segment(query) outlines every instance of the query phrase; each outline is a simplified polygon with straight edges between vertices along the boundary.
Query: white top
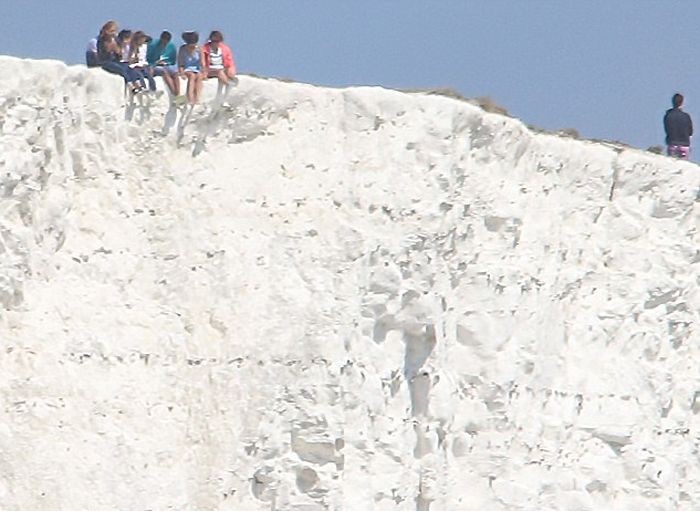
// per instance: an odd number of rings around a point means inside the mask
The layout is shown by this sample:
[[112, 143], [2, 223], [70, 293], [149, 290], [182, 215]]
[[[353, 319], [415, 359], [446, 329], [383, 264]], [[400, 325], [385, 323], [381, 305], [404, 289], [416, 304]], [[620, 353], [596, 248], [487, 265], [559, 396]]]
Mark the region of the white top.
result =
[[224, 68], [223, 61], [223, 54], [221, 48], [217, 48], [216, 52], [212, 47], [210, 50], [210, 68], [217, 70]]
[[130, 67], [134, 68], [137, 67], [148, 67], [147, 56], [148, 44], [144, 43], [144, 44], [140, 45], [137, 52], [136, 57], [136, 61], [130, 64]]

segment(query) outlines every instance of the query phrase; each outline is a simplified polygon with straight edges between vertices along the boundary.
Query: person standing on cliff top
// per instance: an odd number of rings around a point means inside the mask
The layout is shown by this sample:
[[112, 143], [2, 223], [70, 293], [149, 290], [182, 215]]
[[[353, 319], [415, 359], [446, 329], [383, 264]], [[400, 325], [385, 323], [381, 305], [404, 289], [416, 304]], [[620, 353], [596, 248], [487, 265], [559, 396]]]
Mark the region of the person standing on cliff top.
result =
[[684, 98], [680, 93], [675, 93], [672, 99], [673, 108], [668, 110], [664, 117], [664, 126], [666, 135], [667, 155], [684, 159], [689, 159], [690, 149], [690, 138], [693, 134], [693, 127], [690, 115], [682, 110]]

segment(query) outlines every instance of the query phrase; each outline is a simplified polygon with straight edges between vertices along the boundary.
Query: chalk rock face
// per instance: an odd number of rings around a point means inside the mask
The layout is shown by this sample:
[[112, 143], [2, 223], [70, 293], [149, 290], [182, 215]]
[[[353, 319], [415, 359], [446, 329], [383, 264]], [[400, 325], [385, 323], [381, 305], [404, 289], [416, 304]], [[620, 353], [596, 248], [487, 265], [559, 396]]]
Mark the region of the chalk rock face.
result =
[[196, 510], [275, 511], [692, 510], [700, 500], [700, 235], [700, 169], [692, 164], [628, 149], [534, 133], [517, 120], [485, 112], [465, 101], [367, 87], [338, 90], [245, 77], [227, 94], [208, 81], [201, 106], [169, 109], [167, 97], [124, 99], [121, 79], [98, 70], [3, 57], [0, 99], [0, 505], [3, 510]]

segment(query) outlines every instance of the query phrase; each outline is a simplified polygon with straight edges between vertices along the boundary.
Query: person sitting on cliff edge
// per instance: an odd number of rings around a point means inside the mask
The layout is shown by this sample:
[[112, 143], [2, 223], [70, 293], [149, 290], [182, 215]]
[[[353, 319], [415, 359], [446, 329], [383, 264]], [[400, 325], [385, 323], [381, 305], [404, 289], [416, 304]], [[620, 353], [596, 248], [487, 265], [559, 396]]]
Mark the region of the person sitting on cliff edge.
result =
[[180, 95], [180, 83], [178, 75], [177, 56], [177, 51], [172, 39], [172, 34], [167, 30], [162, 32], [158, 40], [153, 41], [149, 44], [147, 54], [147, 60], [154, 76], [161, 76], [171, 92], [173, 100]]
[[203, 46], [202, 50], [204, 78], [218, 78], [219, 82], [222, 86], [228, 86], [230, 81], [234, 79], [236, 74], [236, 68], [232, 51], [223, 41], [223, 34], [217, 30], [213, 30], [210, 35], [208, 42]]
[[187, 80], [187, 100], [190, 105], [198, 104], [201, 92], [203, 75], [202, 70], [202, 54], [201, 47], [197, 44], [199, 40], [199, 34], [195, 31], [187, 31], [182, 34], [182, 38], [185, 44], [180, 47], [178, 51], [177, 59], [180, 77]]
[[140, 93], [143, 89], [139, 81], [139, 76], [129, 67], [128, 63], [122, 62], [123, 58], [123, 49], [117, 38], [118, 30], [118, 24], [114, 21], [108, 21], [103, 26], [97, 39], [97, 51], [98, 63], [105, 71], [122, 76], [129, 87], [132, 93]]
[[688, 160], [690, 152], [690, 138], [693, 134], [693, 127], [690, 115], [682, 110], [684, 98], [680, 93], [676, 93], [672, 98], [672, 108], [666, 111], [664, 118], [664, 126], [666, 135], [667, 155]]

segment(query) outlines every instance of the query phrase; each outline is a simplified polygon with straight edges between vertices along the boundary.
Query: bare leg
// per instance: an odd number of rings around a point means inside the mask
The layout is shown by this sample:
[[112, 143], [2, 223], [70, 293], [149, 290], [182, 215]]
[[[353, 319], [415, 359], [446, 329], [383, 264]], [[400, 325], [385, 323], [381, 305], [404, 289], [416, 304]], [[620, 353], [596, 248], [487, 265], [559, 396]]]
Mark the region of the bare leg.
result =
[[220, 84], [224, 86], [227, 86], [229, 81], [226, 71], [222, 69], [218, 71], [217, 76], [218, 79]]
[[187, 79], [187, 87], [186, 92], [188, 101], [190, 104], [194, 104], [196, 99], [195, 94], [196, 94], [197, 78], [197, 73], [188, 72], [186, 73]]
[[195, 74], [195, 103], [198, 103], [200, 99], [202, 90], [204, 77], [202, 73], [199, 73]]
[[172, 74], [171, 77], [172, 82], [173, 86], [173, 90], [172, 88], [173, 93], [176, 97], [180, 95], [180, 79], [179, 74]]
[[148, 82], [149, 90], [153, 92], [157, 91], [156, 90], [156, 84], [154, 79], [154, 75], [152, 69], [149, 67], [144, 67], [143, 70], [145, 77]]
[[169, 73], [165, 71], [162, 75], [163, 80], [168, 88], [174, 96], [177, 96], [175, 89], [173, 80], [173, 76]]

